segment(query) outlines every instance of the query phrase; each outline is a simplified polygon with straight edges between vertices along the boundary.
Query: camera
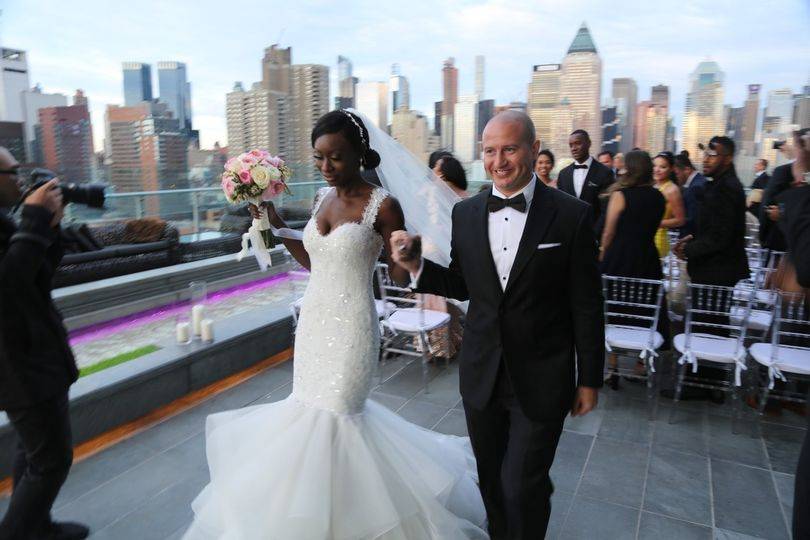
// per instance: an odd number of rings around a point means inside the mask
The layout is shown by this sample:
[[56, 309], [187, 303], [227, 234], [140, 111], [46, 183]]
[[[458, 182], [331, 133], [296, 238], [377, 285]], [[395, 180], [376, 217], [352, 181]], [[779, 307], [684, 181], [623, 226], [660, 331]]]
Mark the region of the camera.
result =
[[[59, 185], [63, 198], [64, 204], [74, 203], [81, 204], [93, 208], [103, 208], [105, 201], [105, 186], [96, 184], [83, 184], [67, 183]], [[54, 172], [43, 168], [36, 168], [31, 171], [28, 184], [30, 185], [21, 198], [19, 203], [22, 203], [28, 195], [58, 175]]]
[[778, 140], [773, 142], [772, 148], [775, 150], [779, 150], [786, 144], [786, 140]]

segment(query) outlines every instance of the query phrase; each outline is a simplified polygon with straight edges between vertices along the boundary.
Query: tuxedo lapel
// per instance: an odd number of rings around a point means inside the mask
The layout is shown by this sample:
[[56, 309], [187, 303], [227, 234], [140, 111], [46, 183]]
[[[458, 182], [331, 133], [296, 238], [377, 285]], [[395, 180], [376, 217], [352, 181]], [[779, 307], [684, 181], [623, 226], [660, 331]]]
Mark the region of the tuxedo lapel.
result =
[[591, 201], [591, 193], [595, 193], [596, 189], [591, 186], [596, 184], [597, 171], [596, 170], [598, 162], [594, 159], [591, 163], [591, 165], [588, 169], [587, 172], [580, 196], [580, 200]]
[[558, 179], [558, 186], [560, 190], [571, 195], [576, 196], [574, 191], [573, 184], [573, 170], [570, 165], [561, 170]]
[[[503, 294], [503, 290], [499, 281], [495, 263], [492, 257], [489, 236], [489, 214], [487, 206], [487, 201], [492, 192], [491, 187], [487, 192], [487, 197], [479, 197], [476, 205], [473, 210], [473, 238], [476, 246], [481, 245], [482, 247], [475, 249], [479, 259], [479, 268], [483, 269], [483, 274], [482, 278], [483, 282], [495, 288], [499, 296]], [[484, 239], [481, 243], [479, 239]]]
[[520, 274], [537, 250], [537, 246], [544, 237], [548, 228], [553, 221], [557, 210], [551, 199], [549, 190], [553, 189], [537, 181], [535, 191], [518, 249], [504, 294], [508, 293], [510, 289], [519, 277]]

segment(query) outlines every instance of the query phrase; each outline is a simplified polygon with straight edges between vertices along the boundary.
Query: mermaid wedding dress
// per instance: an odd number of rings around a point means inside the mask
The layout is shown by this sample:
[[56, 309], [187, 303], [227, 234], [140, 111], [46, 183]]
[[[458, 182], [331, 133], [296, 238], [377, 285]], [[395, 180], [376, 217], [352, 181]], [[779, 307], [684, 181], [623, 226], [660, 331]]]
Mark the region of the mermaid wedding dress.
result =
[[379, 330], [372, 290], [372, 274], [384, 242], [373, 226], [381, 203], [389, 194], [378, 187], [372, 193], [361, 221], [342, 224], [323, 236], [318, 229], [315, 216], [329, 188], [321, 189], [302, 239], [311, 259], [311, 276], [305, 293], [296, 334], [293, 392], [286, 400], [211, 415], [206, 423], [206, 448], [211, 480], [191, 505], [196, 516], [184, 539], [257, 540], [453, 540], [486, 539], [484, 507], [476, 484], [475, 463], [468, 439], [436, 433], [411, 424], [383, 406], [368, 399], [378, 362]]

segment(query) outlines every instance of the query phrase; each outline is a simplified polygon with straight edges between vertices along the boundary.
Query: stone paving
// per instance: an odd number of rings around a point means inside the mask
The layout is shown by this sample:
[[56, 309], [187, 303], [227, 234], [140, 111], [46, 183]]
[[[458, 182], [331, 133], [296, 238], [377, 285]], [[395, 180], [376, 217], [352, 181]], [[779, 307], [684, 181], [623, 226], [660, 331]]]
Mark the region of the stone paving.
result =
[[[668, 404], [662, 401], [657, 421], [648, 421], [642, 386], [627, 383], [619, 391], [603, 390], [598, 409], [586, 417], [567, 421], [551, 474], [556, 487], [548, 538], [577, 539], [789, 539], [794, 471], [807, 419], [788, 412], [765, 420], [761, 437], [751, 437], [751, 424], [742, 423], [741, 434], [732, 434], [729, 407], [694, 401], [683, 402], [673, 424], [667, 423]], [[54, 507], [56, 518], [84, 521], [93, 528], [93, 539], [179, 539], [192, 518], [190, 503], [208, 480], [204, 446], [204, 420], [210, 413], [285, 398], [291, 390], [292, 363], [288, 361], [100, 453], [75, 465]], [[458, 389], [457, 367], [431, 367], [431, 393], [423, 393], [420, 366], [397, 360], [385, 367], [386, 380], [376, 388], [372, 397], [417, 424], [443, 432], [464, 435], [466, 430]], [[0, 512], [4, 511], [8, 499], [0, 499]]]

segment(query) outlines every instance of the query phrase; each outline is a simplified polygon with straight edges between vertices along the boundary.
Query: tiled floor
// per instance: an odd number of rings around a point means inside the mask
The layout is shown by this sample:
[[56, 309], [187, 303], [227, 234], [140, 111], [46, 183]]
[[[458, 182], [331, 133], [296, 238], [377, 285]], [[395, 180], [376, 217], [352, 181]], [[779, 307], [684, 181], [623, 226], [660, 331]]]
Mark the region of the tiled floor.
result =
[[[701, 402], [683, 402], [673, 424], [667, 423], [668, 405], [662, 404], [656, 421], [648, 421], [642, 386], [626, 383], [619, 392], [604, 390], [598, 410], [585, 417], [567, 421], [552, 472], [556, 489], [548, 537], [567, 539], [713, 539], [788, 538], [795, 465], [806, 423], [803, 418], [787, 413], [764, 424], [764, 438], [751, 438], [750, 425], [742, 424], [742, 434], [732, 435], [728, 408]], [[74, 466], [56, 504], [55, 517], [83, 521], [91, 525], [94, 539], [178, 539], [191, 519], [190, 503], [207, 481], [203, 434], [205, 417], [212, 412], [283, 399], [291, 390], [292, 366], [289, 362], [268, 371], [192, 409]], [[420, 367], [395, 362], [385, 367], [386, 380], [372, 396], [414, 423], [443, 432], [462, 435], [467, 433], [457, 387], [457, 367], [432, 369], [431, 393], [422, 392]], [[0, 499], [0, 513], [8, 502]]]

